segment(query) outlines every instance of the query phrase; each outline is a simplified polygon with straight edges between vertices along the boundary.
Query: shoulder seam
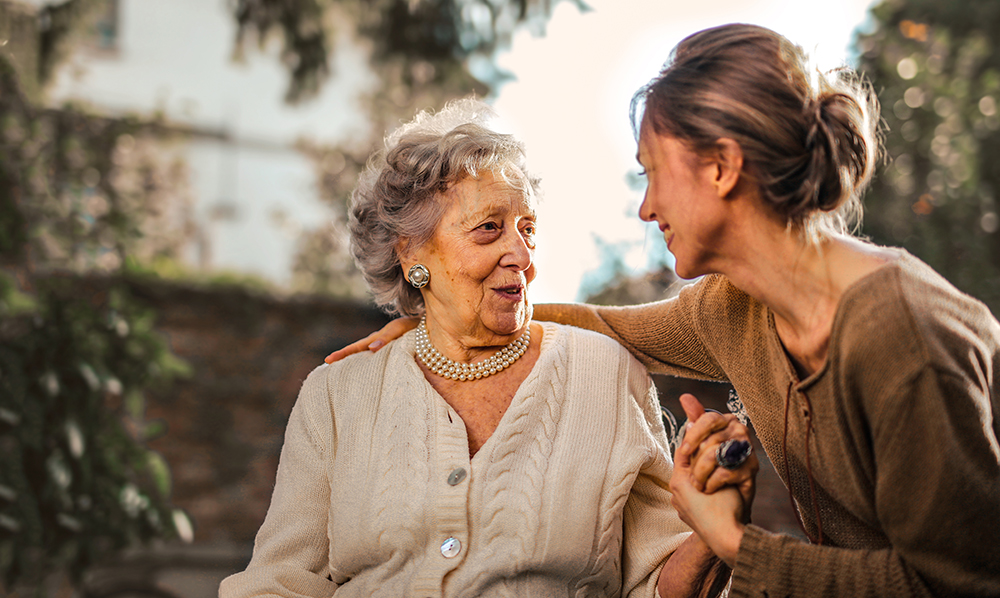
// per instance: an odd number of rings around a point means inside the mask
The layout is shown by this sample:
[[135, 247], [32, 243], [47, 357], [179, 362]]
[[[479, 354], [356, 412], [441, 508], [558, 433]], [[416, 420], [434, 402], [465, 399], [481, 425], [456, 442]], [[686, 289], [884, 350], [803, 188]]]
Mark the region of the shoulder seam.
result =
[[[317, 431], [316, 417], [312, 411], [317, 407], [314, 404], [314, 399], [310, 396], [312, 392], [319, 392], [309, 388], [310, 393], [305, 393], [304, 398], [308, 398], [303, 404], [303, 410], [305, 429], [311, 443], [318, 447], [325, 459], [329, 451], [327, 446], [322, 437]], [[323, 395], [328, 399], [324, 402], [329, 408], [330, 402], [330, 378], [333, 367], [329, 365], [321, 365], [314, 369], [306, 379], [303, 384], [303, 390], [306, 384], [310, 384], [310, 379], [317, 375], [323, 374], [322, 385]], [[321, 373], [319, 371], [322, 367], [325, 371]], [[331, 420], [333, 416], [331, 408]]]

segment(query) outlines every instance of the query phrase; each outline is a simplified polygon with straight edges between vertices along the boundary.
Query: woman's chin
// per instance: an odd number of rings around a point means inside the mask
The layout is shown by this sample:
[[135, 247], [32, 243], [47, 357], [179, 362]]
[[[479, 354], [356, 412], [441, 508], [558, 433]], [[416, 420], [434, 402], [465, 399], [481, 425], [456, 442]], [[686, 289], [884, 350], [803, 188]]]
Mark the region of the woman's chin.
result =
[[517, 309], [507, 313], [501, 313], [484, 315], [482, 318], [483, 323], [486, 328], [498, 336], [509, 336], [521, 334], [530, 322], [532, 311], [530, 304], [524, 304]]
[[687, 262], [676, 260], [674, 266], [674, 272], [681, 280], [692, 280], [705, 274], [698, 269], [691, 267]]

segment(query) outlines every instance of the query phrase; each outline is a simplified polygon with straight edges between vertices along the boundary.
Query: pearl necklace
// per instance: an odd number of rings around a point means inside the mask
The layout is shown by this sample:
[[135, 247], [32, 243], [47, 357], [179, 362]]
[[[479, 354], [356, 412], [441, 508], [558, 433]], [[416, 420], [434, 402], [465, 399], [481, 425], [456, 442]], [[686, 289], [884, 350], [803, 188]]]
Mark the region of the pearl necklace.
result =
[[530, 343], [530, 324], [525, 330], [520, 337], [485, 360], [474, 364], [456, 362], [442, 355], [432, 344], [429, 339], [426, 326], [426, 315], [421, 320], [416, 332], [416, 351], [419, 358], [433, 373], [452, 380], [474, 380], [487, 377], [497, 373], [508, 367], [525, 353]]

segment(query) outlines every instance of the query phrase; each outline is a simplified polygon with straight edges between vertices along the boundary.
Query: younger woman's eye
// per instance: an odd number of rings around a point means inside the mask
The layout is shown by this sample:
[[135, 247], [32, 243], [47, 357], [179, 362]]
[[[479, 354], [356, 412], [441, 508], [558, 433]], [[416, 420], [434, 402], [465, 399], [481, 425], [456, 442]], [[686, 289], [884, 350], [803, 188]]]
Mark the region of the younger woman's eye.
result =
[[647, 170], [645, 169], [641, 169], [637, 174], [638, 176], [643, 177], [647, 175]]

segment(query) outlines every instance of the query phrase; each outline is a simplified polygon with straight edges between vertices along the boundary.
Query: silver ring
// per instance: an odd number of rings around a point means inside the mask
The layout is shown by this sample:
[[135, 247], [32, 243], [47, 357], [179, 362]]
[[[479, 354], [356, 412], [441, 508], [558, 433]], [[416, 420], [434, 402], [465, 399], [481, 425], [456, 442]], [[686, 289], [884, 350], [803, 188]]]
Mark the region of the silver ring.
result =
[[735, 470], [744, 464], [752, 452], [752, 446], [749, 441], [734, 439], [729, 439], [720, 444], [716, 452], [716, 461], [719, 466], [728, 470]]
[[408, 278], [411, 285], [415, 288], [419, 289], [427, 285], [429, 281], [430, 275], [429, 271], [423, 264], [415, 264], [408, 270]]

